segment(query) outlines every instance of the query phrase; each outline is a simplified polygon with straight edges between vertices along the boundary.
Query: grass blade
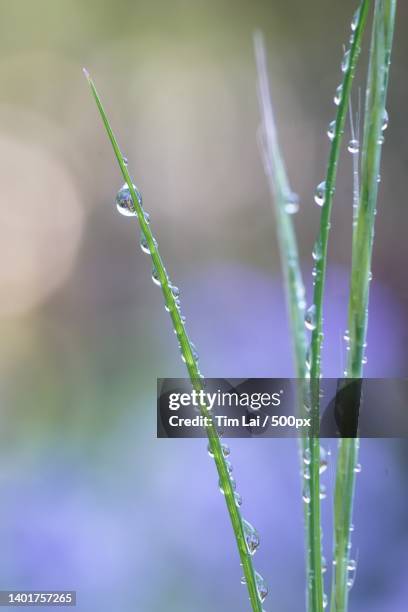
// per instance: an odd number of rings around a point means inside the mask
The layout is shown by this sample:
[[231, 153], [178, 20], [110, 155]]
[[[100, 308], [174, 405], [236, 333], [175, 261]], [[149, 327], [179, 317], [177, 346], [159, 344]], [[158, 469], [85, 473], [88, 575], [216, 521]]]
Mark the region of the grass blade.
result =
[[[312, 333], [310, 350], [311, 354], [310, 362], [311, 394], [313, 427], [316, 428], [319, 422], [319, 406], [320, 402], [319, 383], [321, 372], [321, 351], [323, 336], [323, 303], [327, 262], [327, 256], [331, 214], [336, 183], [338, 163], [345, 125], [350, 94], [357, 64], [361, 49], [361, 44], [371, 0], [362, 0], [353, 23], [353, 30], [350, 49], [345, 53], [342, 64], [343, 80], [337, 94], [338, 108], [333, 128], [333, 134], [326, 176], [322, 189], [322, 208], [319, 233], [315, 248], [319, 255], [315, 262], [315, 278], [312, 309], [310, 315]], [[312, 435], [310, 439], [310, 499], [313, 500], [314, 509], [311, 513], [311, 530], [314, 540], [312, 544], [314, 557], [313, 564], [315, 575], [311, 577], [315, 584], [313, 595], [313, 612], [321, 612], [324, 607], [324, 599], [321, 554], [320, 515], [320, 477], [319, 470], [320, 442], [318, 438]]]
[[[282, 270], [284, 278], [285, 292], [291, 330], [296, 376], [299, 380], [298, 401], [301, 413], [305, 404], [305, 379], [307, 375], [306, 361], [307, 349], [304, 320], [305, 310], [305, 291], [300, 267], [297, 242], [291, 215], [297, 210], [297, 195], [291, 190], [279, 144], [271, 97], [264, 40], [260, 31], [254, 34], [254, 43], [258, 80], [258, 94], [263, 133], [263, 138], [260, 144], [270, 191], [273, 199]], [[315, 575], [313, 545], [315, 538], [311, 530], [317, 523], [311, 520], [311, 514], [315, 509], [314, 499], [310, 506], [304, 504], [307, 591], [308, 610], [313, 610], [314, 590], [321, 587], [308, 577]], [[309, 468], [304, 463], [304, 458], [310, 451], [308, 437], [302, 437], [299, 444], [301, 472], [303, 478], [304, 470]]]
[[[361, 378], [363, 374], [364, 356], [368, 319], [369, 288], [371, 276], [371, 266], [374, 235], [374, 229], [383, 138], [382, 134], [386, 109], [386, 101], [396, 9], [396, 0], [376, 0], [375, 7], [367, 86], [365, 116], [361, 168], [361, 189], [356, 220], [353, 224], [353, 241], [352, 264], [348, 319], [350, 347], [346, 375], [351, 378]], [[331, 612], [346, 612], [348, 607], [349, 579], [349, 567], [355, 572], [354, 561], [350, 566], [350, 528], [351, 524], [359, 441], [355, 439], [342, 439], [339, 444], [339, 449], [335, 491], [334, 514], [335, 527], [334, 532], [334, 566], [331, 603]]]
[[[199, 393], [204, 389], [193, 348], [189, 339], [166, 271], [161, 258], [156, 241], [149, 226], [127, 167], [94, 84], [88, 72], [84, 71], [113, 149], [123, 177], [128, 186], [133, 204], [140, 226], [141, 231], [149, 248], [153, 265], [159, 279], [166, 307], [170, 314], [173, 326], [180, 344], [181, 352], [183, 356], [193, 388]], [[262, 612], [262, 606], [257, 587], [257, 574], [254, 569], [248, 543], [248, 537], [245, 527], [248, 523], [243, 519], [235, 498], [235, 488], [227, 467], [222, 445], [208, 407], [203, 403], [200, 407], [202, 414], [212, 422], [206, 429], [209, 442], [209, 448], [214, 459], [219, 478], [220, 486], [223, 490], [236, 541], [248, 591], [250, 601], [253, 612]]]

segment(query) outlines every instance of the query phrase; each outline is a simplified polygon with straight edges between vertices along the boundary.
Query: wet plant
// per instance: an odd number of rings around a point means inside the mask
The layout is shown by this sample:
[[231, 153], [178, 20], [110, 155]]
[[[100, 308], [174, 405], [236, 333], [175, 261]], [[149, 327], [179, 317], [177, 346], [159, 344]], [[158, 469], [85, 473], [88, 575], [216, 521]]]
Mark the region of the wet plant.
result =
[[[150, 255], [152, 263], [152, 280], [162, 291], [166, 311], [169, 313], [174, 331], [179, 343], [181, 357], [186, 366], [193, 388], [199, 395], [204, 389], [203, 378], [198, 366], [198, 354], [186, 331], [184, 315], [182, 315], [179, 289], [171, 283], [160, 254], [157, 241], [152, 233], [149, 216], [144, 209], [140, 192], [134, 184], [129, 172], [127, 159], [123, 156], [94, 84], [87, 70], [83, 69], [104, 125], [125, 183], [118, 193], [116, 199], [118, 212], [127, 217], [136, 217], [140, 227], [141, 237], [141, 248], [143, 252]], [[254, 568], [252, 558], [260, 544], [258, 532], [249, 521], [243, 518], [240, 508], [242, 500], [236, 489], [236, 483], [231, 473], [231, 464], [226, 459], [230, 454], [230, 448], [222, 443], [208, 406], [201, 403], [200, 410], [202, 415], [206, 417], [209, 455], [213, 458], [218, 474], [220, 491], [224, 495], [236, 541], [244, 576], [242, 582], [246, 585], [253, 612], [262, 612], [262, 604], [266, 598], [268, 589], [263, 578]]]
[[[262, 121], [258, 136], [264, 165], [275, 207], [275, 215], [291, 330], [296, 375], [299, 381], [298, 394], [300, 412], [310, 414], [314, 423], [320, 423], [320, 380], [322, 373], [323, 316], [325, 283], [328, 261], [328, 247], [338, 165], [348, 112], [351, 116], [351, 93], [364, 32], [372, 4], [374, 11], [365, 104], [363, 142], [360, 146], [359, 120], [355, 126], [351, 120], [351, 136], [347, 149], [353, 157], [353, 242], [348, 319], [349, 329], [346, 333], [348, 359], [345, 377], [361, 378], [366, 357], [365, 353], [374, 228], [384, 129], [387, 125], [386, 99], [396, 6], [396, 0], [362, 0], [351, 22], [350, 47], [344, 51], [341, 63], [342, 79], [334, 94], [336, 113], [327, 130], [330, 146], [326, 175], [316, 188], [314, 198], [321, 211], [318, 235], [313, 248], [313, 300], [306, 308], [304, 286], [300, 266], [293, 216], [299, 208], [299, 198], [291, 188], [279, 146], [277, 131], [272, 106], [263, 39], [259, 32], [255, 36], [255, 50], [258, 76], [258, 94]], [[88, 73], [84, 71], [125, 182], [116, 197], [117, 210], [123, 215], [136, 218], [140, 227], [142, 251], [150, 256], [152, 264], [152, 280], [161, 290], [192, 386], [199, 393], [205, 387], [199, 368], [197, 352], [186, 331], [185, 318], [182, 314], [179, 289], [170, 281], [139, 192], [130, 175], [127, 161], [121, 152], [94, 84]], [[328, 565], [322, 556], [320, 503], [327, 495], [319, 477], [327, 469], [327, 453], [312, 429], [311, 435], [299, 440], [306, 547], [306, 606], [309, 612], [323, 612], [330, 600], [324, 591], [324, 574]], [[347, 612], [349, 591], [355, 579], [356, 563], [350, 553], [350, 537], [355, 478], [360, 468], [357, 462], [358, 439], [344, 439], [339, 443], [334, 501], [334, 550], [332, 584], [330, 603], [332, 612]], [[228, 460], [229, 449], [221, 440], [208, 406], [202, 403], [200, 410], [210, 424], [206, 427], [209, 454], [214, 460], [218, 475], [220, 489], [224, 496], [235, 537], [252, 610], [261, 612], [268, 590], [262, 577], [254, 568], [252, 558], [259, 545], [259, 535], [252, 525], [242, 517], [240, 499]]]

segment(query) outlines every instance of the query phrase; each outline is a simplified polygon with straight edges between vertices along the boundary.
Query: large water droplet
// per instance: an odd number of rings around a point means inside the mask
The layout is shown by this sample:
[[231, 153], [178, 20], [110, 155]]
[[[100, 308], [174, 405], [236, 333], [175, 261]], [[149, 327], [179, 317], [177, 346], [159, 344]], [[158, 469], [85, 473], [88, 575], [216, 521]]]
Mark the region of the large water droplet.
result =
[[316, 329], [317, 322], [316, 321], [316, 307], [313, 303], [306, 311], [305, 316], [305, 326], [308, 330], [312, 331]]
[[[132, 199], [128, 185], [125, 183], [118, 192], [116, 198], [116, 205], [117, 209], [122, 215], [127, 216], [136, 216], [136, 211]], [[135, 185], [133, 184], [139, 204], [142, 205], [142, 197], [140, 193]]]
[[357, 154], [359, 151], [359, 141], [356, 139], [351, 139], [349, 142], [348, 147], [348, 151], [352, 154]]
[[257, 592], [260, 600], [262, 604], [264, 602], [268, 594], [268, 588], [264, 579], [258, 572], [255, 572], [255, 576]]
[[284, 209], [287, 214], [294, 214], [298, 212], [299, 208], [299, 197], [296, 193], [292, 192], [288, 194], [287, 193], [285, 200]]
[[315, 203], [319, 206], [323, 206], [325, 202], [326, 182], [322, 181], [316, 188], [314, 197]]
[[254, 555], [259, 546], [260, 542], [258, 533], [254, 527], [246, 520], [242, 518], [242, 522], [245, 539], [246, 544], [248, 551], [250, 555]]
[[180, 294], [180, 291], [178, 287], [174, 285], [170, 285], [169, 287], [172, 293], [175, 298], [178, 298]]
[[350, 50], [347, 50], [344, 54], [341, 65], [341, 69], [344, 74], [349, 68], [350, 64]]

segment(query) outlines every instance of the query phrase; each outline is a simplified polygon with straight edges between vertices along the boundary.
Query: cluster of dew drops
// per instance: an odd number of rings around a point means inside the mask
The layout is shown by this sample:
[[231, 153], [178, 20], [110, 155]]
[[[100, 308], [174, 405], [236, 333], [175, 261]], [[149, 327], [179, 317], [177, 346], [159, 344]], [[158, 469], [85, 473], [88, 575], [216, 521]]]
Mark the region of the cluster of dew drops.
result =
[[[116, 198], [116, 206], [119, 213], [126, 217], [133, 217], [137, 216], [129, 188], [126, 182], [118, 192]], [[184, 325], [186, 321], [186, 317], [182, 314], [181, 309], [180, 292], [179, 288], [171, 283], [169, 278], [167, 277], [169, 287], [174, 299], [172, 305], [165, 305], [166, 311], [170, 313], [174, 307], [179, 311], [181, 321]], [[143, 208], [143, 203], [141, 194], [135, 185], [133, 185], [140, 206], [143, 212], [146, 223], [150, 223], [150, 216]], [[142, 231], [141, 233], [140, 244], [142, 252], [149, 255], [151, 254], [148, 242]], [[152, 281], [156, 286], [161, 287], [160, 277], [157, 269], [153, 266], [152, 275]], [[190, 340], [189, 343], [193, 358], [198, 367], [199, 356], [195, 346]], [[182, 360], [185, 362], [185, 358], [181, 348], [181, 343], [179, 347]], [[153, 237], [153, 244], [157, 249], [157, 241]], [[125, 157], [126, 166], [127, 161]]]
[[[133, 217], [137, 215], [127, 182], [118, 191], [116, 198], [116, 206], [119, 213], [126, 217]], [[253, 556], [257, 550], [260, 544], [260, 539], [257, 531], [250, 522], [242, 518], [242, 525], [247, 549], [249, 554]], [[221, 443], [221, 447], [231, 486], [234, 492], [235, 505], [240, 508], [242, 504], [242, 497], [236, 490], [236, 482], [232, 474], [233, 467], [229, 459], [230, 453], [230, 449], [225, 443]], [[261, 605], [266, 599], [268, 592], [268, 587], [263, 577], [255, 571], [256, 588]], [[181, 313], [180, 290], [168, 280], [170, 289], [174, 298], [174, 303], [180, 314], [183, 325], [186, 319]], [[133, 185], [139, 204], [142, 209], [146, 222], [149, 223], [150, 219], [148, 213], [143, 210], [142, 197], [137, 187]], [[141, 248], [143, 252], [150, 255], [150, 251], [148, 243], [143, 233], [141, 231]], [[153, 267], [152, 276], [152, 280], [155, 285], [161, 286], [160, 278], [157, 270]], [[193, 343], [189, 342], [194, 360], [198, 364], [199, 356]], [[208, 451], [210, 457], [214, 458], [209, 444]], [[219, 487], [222, 494], [225, 494], [221, 481]], [[166, 311], [170, 312], [171, 308], [166, 304]], [[185, 358], [180, 348], [182, 360], [185, 362]], [[245, 584], [245, 578], [242, 578], [240, 583]], [[157, 247], [157, 241], [153, 238], [155, 247]], [[125, 157], [126, 166], [127, 161]]]

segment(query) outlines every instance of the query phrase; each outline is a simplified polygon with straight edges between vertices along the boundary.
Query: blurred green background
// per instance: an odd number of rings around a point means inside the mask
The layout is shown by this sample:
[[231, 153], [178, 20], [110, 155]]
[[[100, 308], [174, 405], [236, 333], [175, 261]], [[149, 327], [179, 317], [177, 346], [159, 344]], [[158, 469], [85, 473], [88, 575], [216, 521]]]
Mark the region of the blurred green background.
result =
[[[0, 256], [0, 431], [0, 588], [78, 588], [79, 610], [166, 611], [246, 610], [246, 596], [239, 584], [239, 565], [213, 470], [201, 441], [155, 441], [155, 378], [185, 375], [159, 290], [150, 282], [150, 263], [140, 250], [137, 224], [118, 215], [113, 202], [122, 180], [81, 70], [85, 65], [93, 76], [145, 204], [171, 278], [181, 288], [188, 329], [200, 352], [202, 372], [209, 376], [290, 376], [292, 371], [273, 214], [256, 139], [259, 124], [252, 33], [260, 27], [266, 36], [272, 89], [281, 140], [293, 188], [302, 201], [295, 219], [309, 296], [312, 248], [320, 213], [313, 201], [314, 186], [323, 179], [328, 151], [327, 127], [334, 115], [333, 95], [339, 81], [342, 46], [347, 43], [355, 1], [191, 1], [0, 0]], [[373, 296], [367, 374], [373, 376], [406, 376], [408, 324], [406, 165], [408, 153], [406, 118], [408, 87], [406, 75], [408, 5], [400, 1], [389, 97], [390, 125], [386, 134], [374, 262]], [[265, 444], [247, 442], [236, 445], [237, 476], [250, 517], [265, 535], [259, 563], [272, 587], [268, 609], [297, 610], [303, 607], [302, 533], [295, 444], [272, 440]], [[362, 474], [361, 513], [373, 514], [361, 543], [361, 568], [356, 585], [355, 610], [404, 610], [407, 592], [397, 570], [388, 576], [381, 559], [385, 551], [398, 571], [406, 565], [405, 444], [369, 442], [367, 460], [376, 474]], [[325, 375], [341, 375], [351, 236], [351, 158], [345, 152], [340, 169], [331, 234]], [[378, 477], [393, 500], [389, 528], [379, 529]], [[356, 86], [364, 87], [365, 51]], [[370, 538], [373, 529], [380, 534], [375, 547]]]

